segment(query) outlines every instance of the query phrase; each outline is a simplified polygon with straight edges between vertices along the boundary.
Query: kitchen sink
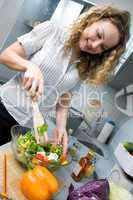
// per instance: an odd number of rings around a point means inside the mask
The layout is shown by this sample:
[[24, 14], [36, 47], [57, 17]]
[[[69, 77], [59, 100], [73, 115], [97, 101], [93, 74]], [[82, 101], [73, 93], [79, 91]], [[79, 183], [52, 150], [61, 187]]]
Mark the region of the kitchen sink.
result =
[[[67, 130], [70, 135], [75, 137], [79, 142], [83, 144], [87, 147], [93, 150], [98, 156], [99, 157], [107, 159], [108, 155], [106, 150], [107, 148], [108, 147], [104, 144], [100, 143], [97, 139], [97, 138], [92, 137], [90, 133], [91, 131], [91, 125], [89, 124], [88, 123], [83, 113], [76, 109], [72, 107], [70, 109], [70, 114], [67, 123]], [[86, 125], [86, 128], [81, 126], [80, 126], [82, 123], [83, 121]]]
[[96, 154], [98, 158], [101, 158], [108, 159], [108, 152], [107, 147], [106, 145], [99, 142], [96, 138], [92, 138], [92, 137], [88, 135], [85, 129], [81, 130], [83, 129], [78, 128], [76, 132], [75, 132], [73, 136], [81, 143], [85, 145], [87, 147], [93, 150]]
[[103, 157], [104, 157], [104, 153], [102, 149], [95, 144], [92, 143], [88, 141], [84, 141], [79, 139], [78, 141], [83, 144], [87, 147], [91, 149], [97, 153], [99, 155]]

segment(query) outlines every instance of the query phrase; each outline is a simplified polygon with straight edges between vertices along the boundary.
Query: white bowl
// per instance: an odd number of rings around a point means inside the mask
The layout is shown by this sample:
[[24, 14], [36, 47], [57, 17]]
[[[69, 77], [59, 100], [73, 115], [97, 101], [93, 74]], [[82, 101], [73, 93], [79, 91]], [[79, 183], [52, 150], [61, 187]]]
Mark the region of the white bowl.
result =
[[133, 157], [126, 149], [123, 145], [124, 144], [119, 143], [119, 144], [116, 149], [114, 153], [119, 163], [119, 164], [124, 171], [125, 172], [132, 177], [133, 177]]

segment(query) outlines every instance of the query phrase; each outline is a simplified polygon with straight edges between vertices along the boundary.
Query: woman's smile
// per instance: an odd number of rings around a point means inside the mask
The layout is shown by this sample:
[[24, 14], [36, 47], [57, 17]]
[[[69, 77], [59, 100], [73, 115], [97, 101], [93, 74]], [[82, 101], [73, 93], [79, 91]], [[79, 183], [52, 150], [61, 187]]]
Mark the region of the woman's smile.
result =
[[95, 53], [95, 49], [94, 49], [90, 40], [88, 39], [84, 40], [81, 44], [79, 44], [81, 50], [87, 52], [91, 53]]

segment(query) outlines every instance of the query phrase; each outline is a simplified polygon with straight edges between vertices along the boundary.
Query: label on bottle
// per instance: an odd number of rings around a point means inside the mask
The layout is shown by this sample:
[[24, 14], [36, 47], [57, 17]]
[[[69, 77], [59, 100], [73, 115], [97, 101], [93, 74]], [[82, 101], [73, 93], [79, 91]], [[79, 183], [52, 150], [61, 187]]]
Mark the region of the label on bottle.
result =
[[73, 173], [76, 175], [74, 176], [78, 176], [82, 168], [79, 163], [77, 163], [73, 171]]

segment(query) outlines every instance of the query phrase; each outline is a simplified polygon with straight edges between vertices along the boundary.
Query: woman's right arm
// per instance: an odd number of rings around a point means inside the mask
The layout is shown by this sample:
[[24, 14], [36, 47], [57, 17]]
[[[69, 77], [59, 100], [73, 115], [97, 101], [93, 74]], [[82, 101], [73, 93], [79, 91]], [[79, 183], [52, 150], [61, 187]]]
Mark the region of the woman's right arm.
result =
[[11, 69], [14, 70], [18, 71], [25, 72], [30, 65], [34, 65], [31, 62], [26, 59], [26, 55], [23, 47], [18, 41], [14, 43], [6, 49], [0, 54], [0, 63], [6, 65]]
[[10, 69], [22, 72], [25, 72], [24, 75], [22, 82], [25, 88], [25, 89], [29, 90], [30, 93], [32, 97], [36, 97], [36, 98], [43, 93], [43, 77], [41, 72], [39, 68], [35, 64], [31, 62], [26, 59], [26, 55], [25, 51], [23, 47], [19, 42], [15, 42], [1, 53], [0, 56], [0, 63], [3, 64], [7, 65]]
[[40, 50], [42, 47], [47, 38], [55, 29], [52, 21], [46, 21], [38, 25], [31, 31], [19, 37], [16, 42], [3, 51], [0, 55], [0, 63], [7, 65], [10, 69], [19, 71], [24, 72], [23, 80], [22, 81], [24, 86], [30, 93], [32, 97], [36, 96], [37, 97], [43, 93], [43, 87], [44, 85], [43, 76], [38, 66], [28, 60], [28, 58]]

